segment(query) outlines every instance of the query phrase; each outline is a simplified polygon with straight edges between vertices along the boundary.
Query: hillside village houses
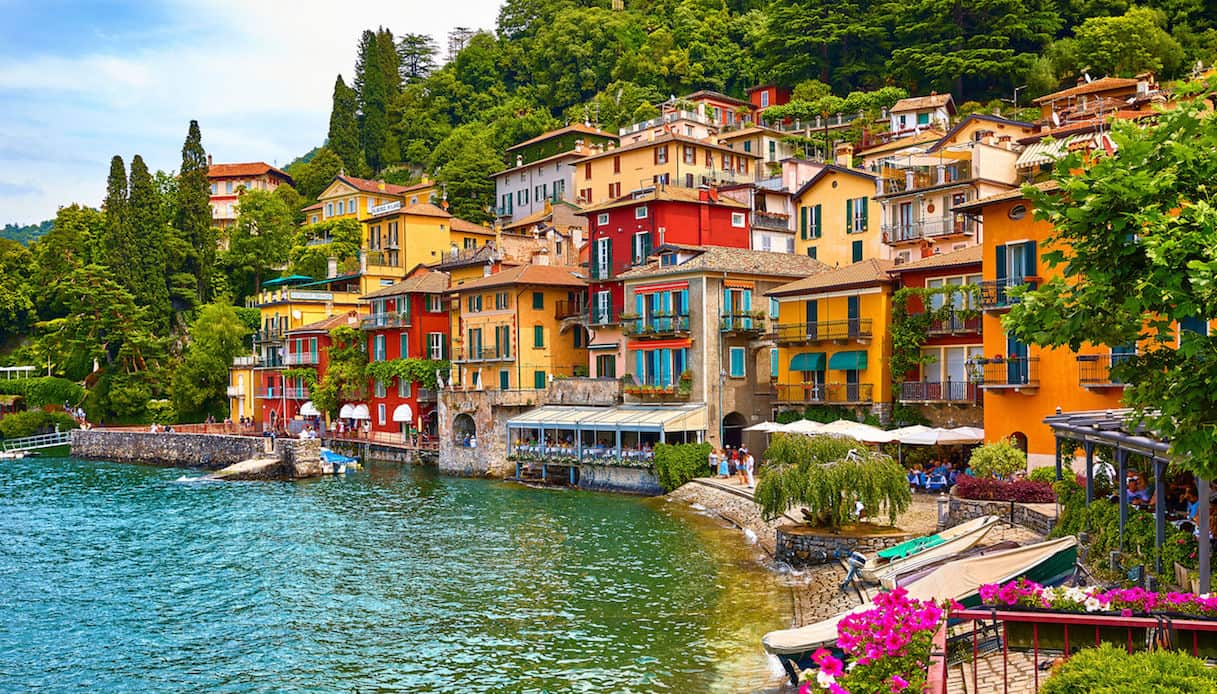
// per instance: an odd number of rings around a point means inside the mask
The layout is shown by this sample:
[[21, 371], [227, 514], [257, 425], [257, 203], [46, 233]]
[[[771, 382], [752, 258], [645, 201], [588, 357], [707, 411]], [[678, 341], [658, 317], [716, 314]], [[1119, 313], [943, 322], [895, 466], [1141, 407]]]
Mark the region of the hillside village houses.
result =
[[[1015, 299], [1008, 288], [1040, 282], [1046, 273], [1038, 251], [1049, 230], [1033, 214], [1019, 187], [1040, 181], [1057, 156], [1081, 148], [1103, 157], [1112, 148], [1101, 132], [1108, 117], [1142, 118], [1166, 98], [1148, 75], [1136, 80], [1100, 79], [1036, 99], [1042, 116], [1035, 124], [977, 112], [961, 118], [949, 93], [903, 98], [853, 142], [844, 136], [850, 115], [820, 123], [834, 143], [830, 161], [809, 158], [784, 136], [812, 124], [767, 123], [763, 112], [790, 99], [789, 89], [767, 84], [749, 90], [747, 100], [703, 90], [663, 103], [659, 117], [609, 133], [589, 123], [572, 124], [518, 143], [503, 152], [509, 168], [486, 174], [495, 181], [494, 225], [474, 224], [449, 214], [442, 189], [427, 179], [408, 187], [339, 174], [306, 212], [306, 226], [343, 217], [359, 221], [362, 232], [359, 259], [329, 264], [325, 277], [286, 276], [267, 281], [251, 303], [263, 315], [252, 354], [233, 361], [229, 390], [233, 416], [291, 431], [308, 419], [334, 426], [311, 402], [301, 367], [324, 379], [329, 328], [350, 324], [363, 330], [370, 361], [431, 360], [440, 365], [437, 390], [397, 379], [372, 383], [340, 412], [345, 425], [385, 444], [439, 448], [442, 465], [459, 474], [541, 475], [587, 486], [639, 488], [655, 483], [645, 470], [654, 444], [683, 440], [762, 449], [765, 437], [745, 429], [780, 415], [827, 407], [888, 421], [897, 406], [915, 409], [937, 426], [983, 425], [988, 440], [1011, 437], [1039, 464], [1052, 462], [1053, 438], [1041, 419], [1056, 410], [1114, 408], [1123, 388], [1106, 376], [1111, 364], [1135, 346], [1087, 346], [1078, 352], [1029, 348], [1004, 334], [999, 319]], [[924, 311], [935, 312], [907, 374], [892, 374], [893, 325]], [[216, 192], [227, 195], [228, 179], [269, 187], [285, 180], [270, 166], [213, 165]]]

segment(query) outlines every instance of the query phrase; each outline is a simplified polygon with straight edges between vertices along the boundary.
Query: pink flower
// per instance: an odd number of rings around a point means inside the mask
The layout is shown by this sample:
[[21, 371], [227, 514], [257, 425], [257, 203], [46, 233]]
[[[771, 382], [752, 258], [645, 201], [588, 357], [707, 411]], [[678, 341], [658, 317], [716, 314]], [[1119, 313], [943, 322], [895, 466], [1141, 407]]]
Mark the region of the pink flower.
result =
[[836, 683], [832, 683], [829, 687], [829, 694], [850, 694], [850, 692]]
[[896, 693], [902, 691], [909, 686], [909, 682], [897, 674], [891, 676], [891, 683], [890, 688], [891, 692]]
[[799, 688], [797, 694], [811, 694], [811, 685], [810, 681], [805, 681]]
[[823, 672], [834, 677], [840, 677], [843, 673], [843, 663], [832, 655], [827, 649], [821, 648], [812, 655], [812, 660], [818, 664]]

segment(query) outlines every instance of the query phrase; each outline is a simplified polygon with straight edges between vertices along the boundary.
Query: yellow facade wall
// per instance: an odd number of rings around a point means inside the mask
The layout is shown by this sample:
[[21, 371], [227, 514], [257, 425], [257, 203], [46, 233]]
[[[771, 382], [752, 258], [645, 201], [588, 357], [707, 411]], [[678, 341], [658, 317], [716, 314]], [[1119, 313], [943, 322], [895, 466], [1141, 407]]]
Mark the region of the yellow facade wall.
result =
[[[829, 170], [793, 200], [796, 217], [795, 252], [802, 255], [811, 255], [810, 249], [814, 249], [814, 257], [829, 266], [844, 266], [860, 260], [888, 258], [890, 248], [883, 243], [881, 231], [881, 208], [873, 198], [877, 190], [873, 179]], [[852, 199], [866, 199], [866, 222], [861, 231], [847, 230], [846, 203]], [[861, 257], [854, 257], [854, 243], [861, 243]], [[817, 208], [819, 212], [818, 230], [815, 221]], [[859, 225], [850, 223], [851, 230]]]
[[[655, 177], [667, 175], [670, 185], [687, 186], [687, 176], [691, 174], [694, 186], [699, 185], [703, 176], [717, 180], [752, 181], [756, 179], [757, 156], [721, 147], [668, 140], [632, 149], [617, 149], [591, 160], [575, 162], [575, 192], [577, 196], [590, 188], [591, 198], [584, 204], [598, 204], [652, 185]], [[667, 162], [655, 163], [655, 149], [667, 146]], [[723, 155], [731, 157], [733, 163], [730, 173], [723, 170]], [[747, 162], [746, 171], [739, 171], [734, 162], [741, 157]], [[685, 160], [685, 147], [692, 148], [693, 164]], [[707, 165], [706, 156], [709, 152], [713, 157], [713, 166]]]

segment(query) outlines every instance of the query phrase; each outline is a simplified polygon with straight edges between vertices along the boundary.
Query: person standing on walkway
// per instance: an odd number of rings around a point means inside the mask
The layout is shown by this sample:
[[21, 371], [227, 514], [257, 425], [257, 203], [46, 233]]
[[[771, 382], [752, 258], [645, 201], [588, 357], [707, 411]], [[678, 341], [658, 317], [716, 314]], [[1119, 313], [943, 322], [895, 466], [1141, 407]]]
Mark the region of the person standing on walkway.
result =
[[743, 468], [745, 472], [747, 485], [750, 488], [755, 488], [755, 483], [754, 475], [755, 467], [755, 460], [751, 453], [745, 449], [743, 464]]

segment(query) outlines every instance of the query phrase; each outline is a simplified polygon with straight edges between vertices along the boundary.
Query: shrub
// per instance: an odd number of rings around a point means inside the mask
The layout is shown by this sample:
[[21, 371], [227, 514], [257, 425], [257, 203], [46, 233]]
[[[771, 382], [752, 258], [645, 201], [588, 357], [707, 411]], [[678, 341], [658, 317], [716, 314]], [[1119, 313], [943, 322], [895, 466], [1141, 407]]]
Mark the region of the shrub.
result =
[[694, 478], [708, 474], [708, 461], [712, 446], [706, 442], [698, 444], [657, 444], [654, 449], [654, 468], [660, 485], [669, 492], [681, 486]]
[[5, 438], [18, 438], [53, 431], [57, 424], [61, 430], [69, 430], [77, 427], [77, 423], [73, 417], [63, 412], [46, 412], [42, 410], [28, 410], [28, 411], [11, 414], [0, 420], [0, 434]]
[[179, 423], [178, 415], [171, 400], [164, 399], [150, 401], [147, 406], [146, 415], [147, 423], [170, 424]]
[[[1036, 482], [1042, 482], [1052, 484], [1056, 483], [1056, 474], [1054, 466], [1043, 466], [1033, 469], [1028, 475], [1028, 480]], [[1071, 473], [1068, 471], [1063, 471], [1063, 479], [1067, 478]]]
[[1217, 670], [1209, 669], [1203, 660], [1178, 651], [1144, 651], [1130, 654], [1105, 642], [1098, 647], [1082, 650], [1056, 669], [1040, 690], [1045, 694], [1063, 694], [1077, 692], [1141, 692], [1204, 693], [1217, 691]]
[[50, 405], [61, 408], [65, 401], [76, 407], [83, 399], [86, 392], [82, 386], [70, 380], [54, 377], [35, 377], [33, 378], [23, 378], [0, 381], [0, 394], [20, 395], [25, 398], [26, 406], [32, 409]]
[[889, 456], [868, 450], [866, 446], [851, 439], [827, 436], [778, 435], [773, 439], [765, 455], [765, 464], [754, 495], [766, 518], [775, 518], [794, 505], [803, 505], [815, 516], [819, 527], [838, 527], [850, 521], [854, 513], [855, 501], [861, 501], [870, 517], [875, 517], [885, 510], [891, 523], [910, 506], [911, 498], [905, 470]]
[[977, 500], [1012, 501], [1023, 503], [1050, 503], [1056, 501], [1056, 494], [1051, 484], [1044, 482], [1027, 480], [1013, 481], [1000, 480], [993, 478], [976, 478], [966, 475], [960, 475], [952, 492], [959, 498]]
[[969, 464], [977, 477], [1008, 477], [1018, 471], [1026, 469], [1027, 463], [1026, 454], [1015, 446], [1007, 439], [977, 447], [972, 453]]

